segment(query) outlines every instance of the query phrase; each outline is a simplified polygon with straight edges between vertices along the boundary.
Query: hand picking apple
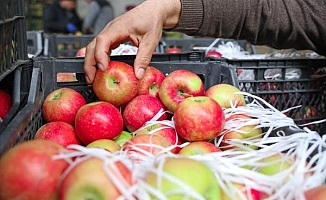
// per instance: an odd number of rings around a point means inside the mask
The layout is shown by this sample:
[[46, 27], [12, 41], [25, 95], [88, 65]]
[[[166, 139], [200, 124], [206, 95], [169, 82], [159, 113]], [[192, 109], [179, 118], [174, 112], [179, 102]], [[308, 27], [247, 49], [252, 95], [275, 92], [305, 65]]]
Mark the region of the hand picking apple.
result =
[[[323, 3], [317, 3], [313, 0], [307, 7], [305, 1], [299, 2], [296, 1], [292, 2], [273, 1], [268, 3], [257, 4], [252, 2], [249, 7], [247, 1], [229, 0], [225, 1], [219, 0], [208, 0], [204, 1], [190, 0], [147, 0], [111, 21], [107, 25], [87, 46], [84, 69], [86, 73], [86, 78], [89, 83], [93, 82], [96, 66], [104, 71], [107, 67], [108, 60], [112, 50], [116, 48], [121, 44], [129, 40], [136, 46], [139, 47], [134, 64], [136, 77], [140, 80], [144, 75], [144, 71], [149, 64], [153, 53], [162, 35], [162, 30], [178, 31], [193, 36], [222, 38], [239, 39], [249, 40], [254, 45], [264, 44], [282, 49], [286, 48], [305, 49], [312, 50], [320, 54], [325, 55], [325, 36], [326, 30], [324, 13], [326, 5]], [[270, 7], [275, 8], [275, 12], [270, 12]], [[305, 12], [303, 16], [299, 9]], [[322, 27], [321, 31], [315, 27]], [[294, 20], [298, 26], [293, 25]], [[269, 37], [272, 35], [276, 37]]]

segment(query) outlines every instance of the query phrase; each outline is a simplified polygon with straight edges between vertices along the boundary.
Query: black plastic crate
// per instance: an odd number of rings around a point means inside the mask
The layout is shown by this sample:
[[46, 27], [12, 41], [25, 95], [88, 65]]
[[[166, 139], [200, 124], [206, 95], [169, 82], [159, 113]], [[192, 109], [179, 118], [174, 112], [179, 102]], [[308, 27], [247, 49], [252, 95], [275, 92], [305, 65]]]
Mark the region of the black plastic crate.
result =
[[27, 52], [29, 55], [30, 56], [35, 57], [41, 55], [43, 52], [43, 31], [39, 30], [41, 31], [28, 31], [26, 32], [27, 40]]
[[[29, 95], [26, 106], [21, 110], [6, 128], [0, 136], [0, 155], [16, 144], [33, 138], [37, 130], [43, 123], [41, 111], [42, 103], [47, 95], [54, 90], [63, 87], [68, 87], [76, 89], [78, 91], [86, 98], [87, 102], [97, 101], [96, 95], [92, 91], [92, 86], [86, 83], [83, 66], [84, 62], [82, 58], [51, 58], [39, 57], [34, 59], [33, 73]], [[206, 88], [217, 83], [228, 83], [234, 85], [238, 85], [234, 68], [223, 66], [216, 62], [205, 61], [199, 52], [195, 53], [168, 55], [154, 55], [152, 60], [151, 65], [161, 70], [163, 73], [168, 74], [177, 69], [186, 69], [196, 73], [203, 79]], [[78, 81], [72, 82], [62, 82], [58, 83], [55, 76], [59, 73], [76, 73]], [[132, 65], [135, 56], [112, 56], [110, 60], [122, 61]]]
[[83, 47], [86, 47], [87, 45], [94, 37], [93, 35], [83, 35], [79, 36], [69, 35], [49, 34], [48, 35], [44, 35], [44, 56], [53, 57], [75, 57], [76, 54], [79, 49]]
[[[236, 68], [238, 74], [239, 88], [243, 91], [259, 96], [279, 110], [284, 110], [298, 106], [300, 107], [287, 112], [288, 116], [294, 119], [296, 123], [300, 125], [315, 121], [326, 119], [326, 59], [311, 59], [307, 58], [299, 59], [293, 59], [281, 58], [281, 59], [233, 60], [221, 60], [228, 66], [232, 66]], [[317, 131], [321, 134], [326, 134], [326, 122], [309, 126], [307, 127]]]
[[[162, 38], [160, 42], [161, 47], [166, 50], [169, 48], [174, 47], [180, 48], [182, 52], [185, 52], [191, 50], [196, 50], [196, 48], [207, 47], [208, 47], [218, 38]], [[219, 39], [219, 41], [213, 46], [215, 47], [219, 45], [220, 44], [225, 43], [231, 41], [237, 43], [243, 50], [248, 51], [252, 53], [256, 52], [255, 48], [249, 43], [245, 40], [239, 40], [223, 39]]]
[[5, 91], [11, 96], [12, 102], [11, 109], [3, 120], [0, 125], [0, 136], [2, 132], [19, 111], [25, 105], [27, 101], [27, 97], [29, 92], [32, 73], [33, 65], [31, 60], [27, 60], [25, 61], [21, 61], [21, 62], [17, 68], [13, 72], [8, 75], [1, 81], [0, 82], [0, 89], [4, 90]]
[[26, 39], [26, 33], [24, 11], [24, 7], [23, 0], [11, 1], [13, 0], [1, 0], [0, 3], [1, 10], [0, 15], [0, 81], [10, 73], [18, 66], [17, 62], [20, 60], [27, 60]]

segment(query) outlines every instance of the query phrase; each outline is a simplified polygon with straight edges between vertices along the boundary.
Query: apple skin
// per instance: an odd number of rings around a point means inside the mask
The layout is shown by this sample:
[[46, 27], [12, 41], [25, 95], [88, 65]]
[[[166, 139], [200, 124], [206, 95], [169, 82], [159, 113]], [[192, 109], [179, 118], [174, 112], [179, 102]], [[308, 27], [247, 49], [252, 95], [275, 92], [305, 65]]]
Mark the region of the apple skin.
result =
[[182, 52], [180, 48], [173, 46], [175, 47], [171, 47], [166, 50], [166, 53], [171, 53], [169, 54], [177, 53], [181, 53]]
[[124, 145], [127, 141], [133, 137], [133, 136], [130, 132], [126, 131], [122, 131], [122, 133], [117, 137], [113, 139], [114, 141], [120, 145], [120, 147]]
[[[60, 186], [59, 187], [59, 200], [84, 199], [113, 200], [117, 199], [121, 194], [116, 186], [103, 169], [104, 161], [100, 159], [95, 157], [91, 157], [76, 164], [63, 178]], [[114, 170], [118, 170], [123, 178], [115, 181], [122, 181], [127, 183], [131, 186], [133, 183], [132, 174], [129, 168], [124, 164], [120, 161], [112, 161], [112, 164], [105, 164], [108, 171], [116, 174]]]
[[86, 47], [83, 47], [79, 49], [76, 53], [76, 57], [85, 57], [86, 53]]
[[75, 90], [71, 88], [60, 88], [53, 91], [47, 95], [43, 103], [42, 110], [42, 115], [46, 122], [61, 121], [74, 125], [75, 121], [75, 118], [76, 114], [80, 108], [86, 104], [86, 101], [82, 94]]
[[215, 50], [211, 50], [207, 52], [206, 56], [208, 57], [217, 58], [221, 58], [222, 56], [223, 55], [219, 52]]
[[204, 96], [199, 96], [195, 97], [189, 97], [181, 102], [177, 107], [174, 114], [174, 118], [175, 128], [178, 134], [184, 139], [191, 142], [196, 141], [203, 141], [213, 139], [220, 135], [223, 130], [225, 122], [225, 116], [223, 111], [220, 105], [214, 100], [208, 97]]
[[64, 149], [61, 145], [49, 140], [45, 140], [35, 139], [36, 140], [31, 140], [18, 144], [3, 154], [0, 160], [0, 178], [1, 182], [0, 193], [0, 199], [4, 200], [7, 199], [16, 199], [33, 200], [37, 199], [48, 200], [57, 200], [57, 188], [61, 176], [70, 163], [63, 159], [52, 159], [52, 156], [59, 154], [60, 151]]
[[57, 82], [73, 82], [78, 81], [76, 77], [75, 73], [57, 73]]
[[[133, 132], [140, 128], [141, 127], [147, 122], [153, 118], [161, 109], [166, 110], [166, 109], [162, 103], [159, 99], [149, 95], [139, 95], [135, 97], [129, 102], [128, 103], [124, 109], [123, 114], [123, 118], [126, 128], [127, 126], [128, 131]], [[169, 117], [168, 116], [165, 112], [158, 120], [158, 121], [165, 120]]]
[[266, 164], [265, 166], [260, 166], [258, 170], [256, 170], [260, 173], [270, 176], [274, 175], [278, 173], [291, 167], [292, 166], [292, 162], [291, 159], [286, 156], [284, 155], [286, 154], [279, 153], [266, 158], [260, 161], [263, 163], [267, 163]]
[[[122, 148], [122, 150], [128, 152], [128, 155], [129, 153], [131, 159], [133, 160], [133, 154], [144, 155], [149, 156], [142, 151], [144, 151], [148, 153], [149, 154], [156, 155], [160, 153], [162, 153], [162, 148], [166, 148], [170, 145], [169, 144], [167, 140], [161, 136], [153, 134], [140, 134], [142, 135], [137, 135], [132, 138], [125, 143]], [[137, 161], [137, 157], [135, 161]]]
[[307, 200], [324, 200], [326, 195], [326, 185], [324, 185], [326, 184], [322, 185], [309, 189], [304, 192], [305, 198]]
[[109, 61], [108, 68], [104, 71], [97, 69], [94, 80], [93, 84], [93, 88], [94, 92], [99, 99], [110, 103], [116, 106], [122, 105], [128, 102], [135, 97], [138, 93], [138, 80], [134, 73], [133, 67], [126, 63], [118, 61]]
[[[169, 146], [181, 145], [182, 143], [182, 139], [176, 132], [174, 128], [167, 126], [163, 124], [157, 123], [158, 124], [153, 124], [149, 126], [141, 128], [142, 129], [137, 130], [137, 135], [148, 134], [154, 134], [159, 135], [166, 139], [168, 142]], [[172, 149], [171, 152], [176, 154], [179, 153], [179, 152], [181, 148], [180, 147], [176, 147]], [[161, 128], [164, 127], [164, 129], [158, 129]], [[151, 133], [151, 132], [155, 130], [155, 132]]]
[[195, 141], [197, 142], [192, 142], [190, 143], [186, 146], [182, 148], [178, 154], [181, 155], [187, 156], [198, 155], [202, 155], [210, 153], [219, 152], [221, 152], [221, 149], [214, 144], [206, 141]]
[[231, 104], [230, 102], [237, 107], [240, 106], [245, 106], [246, 104], [246, 102], [243, 94], [233, 94], [236, 92], [241, 92], [237, 87], [227, 84], [218, 84], [211, 86], [206, 92], [206, 96], [213, 98], [213, 99], [219, 103], [222, 108], [231, 108]]
[[[242, 194], [247, 198], [245, 199], [255, 200], [259, 200], [264, 199], [261, 197], [264, 197], [264, 193], [259, 191], [255, 189], [253, 189], [246, 188], [246, 186], [242, 184], [236, 183], [232, 183], [234, 187], [235, 187], [242, 192]], [[233, 193], [238, 196], [236, 198], [232, 198], [226, 193], [222, 190], [221, 193], [221, 200], [226, 200], [241, 199], [241, 197], [239, 194]], [[247, 190], [249, 189], [249, 191]]]
[[75, 130], [78, 137], [85, 146], [92, 142], [96, 140], [103, 139], [113, 139], [119, 136], [123, 130], [124, 125], [121, 113], [119, 111], [115, 106], [107, 102], [100, 101], [96, 102], [89, 103], [80, 108], [76, 115]]
[[85, 146], [88, 148], [102, 148], [110, 152], [116, 152], [120, 150], [121, 148], [121, 147], [118, 143], [113, 140], [107, 139], [100, 139], [95, 141], [94, 141], [90, 143], [87, 145]]
[[[215, 175], [208, 166], [201, 162], [196, 160], [191, 159], [187, 157], [178, 157], [176, 158], [167, 158], [164, 163], [162, 167], [162, 171], [174, 177], [187, 185], [191, 188], [196, 192], [204, 197], [204, 199], [214, 199], [219, 200], [221, 197], [221, 193], [219, 185], [216, 179]], [[173, 182], [153, 172], [149, 172], [145, 178], [146, 182], [155, 188], [160, 190], [164, 194], [165, 194], [167, 199], [184, 199], [185, 191], [179, 186]], [[158, 199], [153, 197], [150, 199]], [[194, 199], [193, 197], [188, 199]], [[179, 193], [176, 192], [179, 191]]]
[[40, 139], [51, 140], [63, 146], [64, 147], [66, 147], [71, 144], [76, 144], [81, 145], [81, 143], [76, 134], [75, 131], [74, 127], [70, 124], [69, 124], [65, 122], [57, 121], [55, 122], [50, 122], [43, 125], [38, 129], [35, 135], [34, 139]]
[[[220, 148], [223, 150], [234, 149], [239, 148], [226, 142], [227, 140], [234, 139], [238, 139], [257, 138], [261, 138], [263, 132], [261, 128], [255, 128], [256, 125], [247, 125], [240, 128], [239, 131], [234, 130], [232, 131], [228, 131], [223, 134], [222, 143], [221, 141]], [[239, 124], [244, 122], [240, 120], [252, 119], [251, 117], [243, 114], [234, 114], [227, 118], [226, 119], [226, 123], [231, 120], [234, 120], [234, 124], [235, 123]], [[254, 145], [249, 145], [248, 147], [252, 149], [258, 149], [258, 147]]]
[[161, 84], [165, 78], [165, 75], [159, 70], [154, 67], [150, 66], [148, 66], [145, 71], [145, 74], [143, 78], [139, 80], [138, 89], [138, 95], [143, 95], [143, 94], [148, 95], [155, 96], [153, 97], [159, 98], [159, 91]]
[[10, 110], [12, 106], [12, 99], [10, 95], [5, 91], [1, 89], [0, 90], [0, 125], [2, 121], [3, 120]]
[[169, 111], [174, 112], [178, 104], [185, 99], [192, 96], [205, 96], [204, 84], [198, 75], [190, 71], [179, 69], [181, 70], [176, 70], [167, 75], [163, 81], [160, 88], [159, 93], [159, 98]]

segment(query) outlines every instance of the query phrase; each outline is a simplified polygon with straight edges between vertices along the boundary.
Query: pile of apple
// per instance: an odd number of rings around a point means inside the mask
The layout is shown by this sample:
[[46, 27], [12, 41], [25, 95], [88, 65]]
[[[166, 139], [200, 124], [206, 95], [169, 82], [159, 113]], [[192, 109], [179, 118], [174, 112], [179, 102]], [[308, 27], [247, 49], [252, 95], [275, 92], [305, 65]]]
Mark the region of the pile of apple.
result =
[[[260, 199], [267, 198], [267, 194], [256, 189], [249, 188], [242, 184], [233, 183], [240, 192], [231, 197], [220, 187], [221, 183], [207, 164], [190, 157], [195, 155], [200, 156], [228, 151], [236, 151], [239, 147], [227, 141], [234, 139], [262, 138], [262, 131], [257, 124], [244, 125], [236, 130], [227, 130], [225, 124], [229, 123], [238, 124], [252, 118], [244, 113], [226, 117], [223, 110], [231, 107], [244, 106], [246, 102], [244, 97], [235, 86], [224, 84], [216, 84], [205, 91], [203, 82], [197, 74], [186, 70], [176, 70], [166, 76], [154, 67], [147, 67], [144, 79], [138, 80], [135, 76], [132, 66], [122, 62], [110, 61], [106, 71], [97, 70], [93, 86], [93, 91], [99, 99], [95, 102], [86, 102], [85, 98], [76, 90], [69, 88], [60, 88], [52, 92], [45, 98], [42, 109], [43, 118], [47, 122], [35, 133], [35, 139], [17, 145], [5, 153], [0, 160], [0, 199], [95, 199], [174, 199], [182, 199], [186, 197], [190, 199]], [[261, 167], [258, 172], [267, 175], [272, 175], [291, 167], [291, 161], [279, 162], [280, 154], [265, 161], [277, 161], [268, 167]], [[252, 149], [258, 149], [256, 145], [248, 146]]]

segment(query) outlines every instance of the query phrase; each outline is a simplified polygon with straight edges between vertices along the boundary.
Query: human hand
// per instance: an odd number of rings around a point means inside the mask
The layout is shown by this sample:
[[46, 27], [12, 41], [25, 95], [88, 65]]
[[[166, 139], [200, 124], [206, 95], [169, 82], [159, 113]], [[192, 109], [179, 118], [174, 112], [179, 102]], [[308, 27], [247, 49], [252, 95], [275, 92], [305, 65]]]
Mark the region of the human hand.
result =
[[134, 63], [135, 76], [140, 79], [144, 76], [145, 68], [149, 65], [153, 53], [161, 38], [163, 28], [174, 28], [178, 22], [181, 9], [181, 4], [180, 0], [147, 0], [142, 3], [133, 9], [127, 12], [108, 23], [106, 27], [87, 45], [87, 52], [85, 56], [84, 69], [86, 75], [86, 79], [89, 84], [93, 82], [96, 70], [96, 66], [103, 71], [107, 68], [111, 51], [116, 48], [121, 44], [130, 41], [139, 48]]
[[67, 23], [66, 28], [69, 33], [74, 33], [78, 30], [76, 26], [72, 23]]

